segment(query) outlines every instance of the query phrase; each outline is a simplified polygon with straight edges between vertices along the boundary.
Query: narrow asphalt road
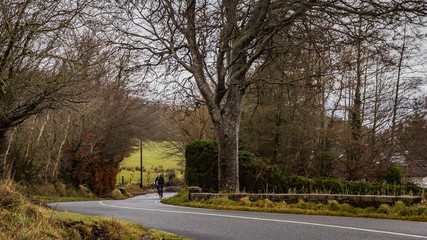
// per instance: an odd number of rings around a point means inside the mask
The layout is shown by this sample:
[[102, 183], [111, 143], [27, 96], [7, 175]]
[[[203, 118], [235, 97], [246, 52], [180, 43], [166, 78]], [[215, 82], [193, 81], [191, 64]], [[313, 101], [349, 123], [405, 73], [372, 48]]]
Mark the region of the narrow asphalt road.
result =
[[[240, 239], [244, 240], [255, 239], [362, 239], [388, 239], [427, 239], [427, 223], [358, 218], [314, 216], [248, 212], [225, 211], [182, 207], [166, 205], [160, 203], [156, 194], [148, 194], [124, 200], [52, 203], [48, 205], [55, 209], [81, 213], [86, 215], [109, 216], [136, 222], [146, 227], [157, 229], [177, 234], [187, 238], [202, 239]], [[165, 197], [172, 196], [172, 193], [165, 193]]]

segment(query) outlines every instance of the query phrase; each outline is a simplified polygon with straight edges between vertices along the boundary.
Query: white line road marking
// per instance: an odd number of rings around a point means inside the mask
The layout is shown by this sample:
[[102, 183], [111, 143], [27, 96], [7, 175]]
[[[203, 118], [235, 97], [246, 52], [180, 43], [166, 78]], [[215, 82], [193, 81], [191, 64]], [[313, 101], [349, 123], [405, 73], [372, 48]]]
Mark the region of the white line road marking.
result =
[[[134, 207], [118, 206], [116, 205], [106, 204], [102, 201], [100, 201], [99, 204], [106, 206], [127, 209], [131, 209], [145, 211], [163, 212], [184, 214], [197, 215], [211, 216], [231, 218], [244, 219], [261, 221], [265, 221], [286, 223], [290, 223], [295, 224], [316, 226], [340, 229], [344, 229], [358, 231], [362, 231], [367, 232], [384, 234], [400, 236], [407, 237], [416, 238], [427, 239], [427, 236], [408, 234], [395, 232], [391, 232], [379, 230], [350, 227], [334, 225], [314, 223], [297, 221], [286, 220], [276, 219], [270, 219], [264, 218], [250, 217], [231, 215], [220, 214], [210, 213], [204, 213], [184, 211], [180, 211], [159, 209], [142, 208]], [[159, 199], [156, 203], [160, 203]]]

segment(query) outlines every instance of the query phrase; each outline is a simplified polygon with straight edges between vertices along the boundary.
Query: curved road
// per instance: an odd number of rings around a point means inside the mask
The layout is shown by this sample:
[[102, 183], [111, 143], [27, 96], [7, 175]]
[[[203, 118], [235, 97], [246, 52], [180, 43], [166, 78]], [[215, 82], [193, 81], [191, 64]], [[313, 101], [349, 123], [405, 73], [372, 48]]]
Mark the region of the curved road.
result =
[[[80, 213], [86, 215], [109, 216], [123, 219], [139, 223], [145, 227], [157, 229], [177, 234], [187, 238], [202, 239], [245, 239], [319, 239], [388, 239], [427, 239], [427, 223], [359, 218], [335, 217], [316, 216], [247, 212], [226, 211], [181, 207], [161, 204], [156, 194], [149, 194], [123, 200], [92, 201], [86, 202], [72, 202], [54, 203], [48, 204], [54, 209]], [[165, 193], [165, 197], [169, 197], [173, 193]]]

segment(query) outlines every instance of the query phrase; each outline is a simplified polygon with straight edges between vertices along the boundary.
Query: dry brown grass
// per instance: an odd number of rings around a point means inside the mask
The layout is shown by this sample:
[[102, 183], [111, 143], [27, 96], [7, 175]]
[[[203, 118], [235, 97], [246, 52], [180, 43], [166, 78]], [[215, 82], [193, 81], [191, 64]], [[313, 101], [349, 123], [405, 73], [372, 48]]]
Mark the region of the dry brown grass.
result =
[[140, 239], [145, 236], [149, 239], [184, 239], [181, 237], [166, 233], [145, 228], [138, 224], [108, 217], [91, 217], [73, 213], [55, 211], [45, 206], [40, 202], [36, 202], [24, 195], [16, 184], [9, 180], [0, 180], [0, 239], [4, 240], [39, 239]]

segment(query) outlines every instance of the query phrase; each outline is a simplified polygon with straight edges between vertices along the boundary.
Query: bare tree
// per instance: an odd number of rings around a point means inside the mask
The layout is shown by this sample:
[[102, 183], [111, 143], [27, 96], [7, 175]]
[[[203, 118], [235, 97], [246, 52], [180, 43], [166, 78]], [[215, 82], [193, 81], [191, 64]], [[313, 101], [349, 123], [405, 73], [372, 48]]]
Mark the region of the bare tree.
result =
[[85, 2], [75, 1], [36, 1], [27, 0], [23, 1], [0, 1], [0, 8], [0, 142], [0, 154], [5, 151], [5, 134], [8, 129], [21, 123], [31, 116], [39, 113], [44, 109], [51, 108], [54, 102], [69, 100], [78, 93], [75, 88], [72, 92], [64, 91], [64, 86], [77, 84], [80, 79], [75, 70], [81, 68], [76, 66], [80, 56], [76, 56], [67, 60], [66, 52], [71, 52], [72, 45], [67, 45], [73, 41], [73, 30], [79, 26], [77, 17], [85, 7]]
[[165, 152], [167, 156], [173, 156], [182, 159], [179, 164], [184, 166], [185, 148], [188, 142], [201, 139], [215, 139], [215, 134], [213, 130], [213, 127], [208, 110], [205, 106], [196, 109], [191, 108], [164, 106], [162, 118], [160, 119], [161, 123], [161, 132], [167, 132], [167, 134], [162, 140], [167, 140], [169, 146]]
[[[419, 66], [422, 58], [421, 56], [416, 57], [421, 51], [418, 39], [422, 39], [419, 35], [419, 29], [407, 23], [403, 23], [400, 27], [401, 31], [397, 32], [393, 38], [396, 42], [393, 46], [396, 53], [395, 59], [396, 75], [394, 78], [394, 94], [393, 101], [391, 104], [392, 113], [390, 127], [390, 155], [392, 155], [395, 150], [395, 137], [396, 127], [400, 119], [404, 119], [406, 116], [402, 113], [401, 109], [410, 108], [411, 102], [412, 102], [416, 92], [418, 92], [417, 88], [421, 85], [425, 84], [419, 74], [413, 70]], [[413, 94], [414, 96], [407, 96]]]

